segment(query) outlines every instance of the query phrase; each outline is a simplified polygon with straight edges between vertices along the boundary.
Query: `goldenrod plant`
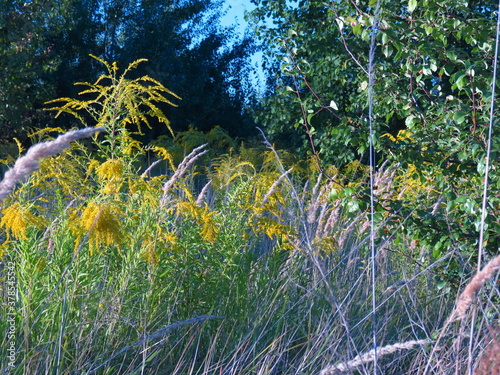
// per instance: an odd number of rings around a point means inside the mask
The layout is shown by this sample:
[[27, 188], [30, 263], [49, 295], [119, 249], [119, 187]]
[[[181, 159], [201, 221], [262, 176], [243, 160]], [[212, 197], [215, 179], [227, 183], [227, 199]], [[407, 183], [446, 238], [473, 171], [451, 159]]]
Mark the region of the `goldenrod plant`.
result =
[[140, 59], [133, 62], [119, 76], [119, 66], [115, 63], [110, 63], [98, 57], [90, 55], [105, 66], [108, 74], [102, 74], [94, 83], [80, 82], [75, 84], [88, 87], [78, 94], [82, 96], [95, 96], [87, 100], [81, 100], [73, 98], [61, 98], [50, 101], [46, 104], [58, 104], [48, 110], [57, 111], [56, 117], [64, 112], [72, 115], [85, 125], [87, 121], [85, 115], [89, 115], [93, 122], [107, 130], [107, 135], [100, 148], [106, 157], [113, 158], [133, 154], [135, 148], [140, 150], [140, 144], [130, 137], [130, 131], [126, 128], [131, 125], [135, 125], [139, 133], [142, 126], [152, 127], [149, 119], [153, 118], [160, 123], [164, 123], [172, 135], [174, 135], [168, 119], [160, 107], [162, 103], [173, 106], [177, 105], [164, 95], [168, 95], [180, 101], [180, 97], [165, 87], [158, 81], [148, 76], [143, 76], [133, 79], [127, 79], [127, 74], [147, 59]]

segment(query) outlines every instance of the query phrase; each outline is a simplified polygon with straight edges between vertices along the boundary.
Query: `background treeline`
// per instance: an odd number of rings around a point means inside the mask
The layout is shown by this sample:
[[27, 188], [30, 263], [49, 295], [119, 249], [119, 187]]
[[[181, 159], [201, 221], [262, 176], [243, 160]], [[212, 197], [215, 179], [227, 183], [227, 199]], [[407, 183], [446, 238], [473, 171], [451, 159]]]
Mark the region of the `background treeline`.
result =
[[[72, 97], [79, 91], [74, 82], [93, 82], [103, 71], [89, 53], [124, 66], [142, 57], [150, 60], [135, 73], [142, 75], [146, 74], [162, 82], [182, 98], [175, 110], [166, 109], [175, 130], [185, 130], [192, 126], [205, 132], [218, 124], [235, 136], [245, 136], [252, 125], [244, 109], [256, 98], [249, 81], [249, 57], [254, 48], [251, 40], [234, 32], [233, 28], [221, 26], [220, 21], [224, 2], [208, 0], [185, 1], [171, 0], [136, 1], [126, 0], [66, 0], [33, 1], [1, 0], [0, 5], [0, 102], [0, 138], [10, 140], [13, 136], [25, 137], [28, 129], [44, 127], [53, 124], [52, 116], [40, 110], [46, 101], [61, 97]], [[149, 140], [163, 134], [165, 127], [156, 127], [146, 135]], [[70, 118], [61, 118], [57, 126], [68, 126]]]

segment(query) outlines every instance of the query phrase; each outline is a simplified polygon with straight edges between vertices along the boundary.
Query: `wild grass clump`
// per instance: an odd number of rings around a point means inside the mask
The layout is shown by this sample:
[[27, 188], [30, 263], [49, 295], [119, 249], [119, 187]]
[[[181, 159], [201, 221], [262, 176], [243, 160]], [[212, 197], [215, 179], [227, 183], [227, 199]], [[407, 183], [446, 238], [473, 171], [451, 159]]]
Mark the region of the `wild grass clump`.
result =
[[[433, 260], [424, 244], [397, 231], [406, 221], [389, 209], [391, 200], [407, 194], [410, 200], [430, 192], [430, 187], [413, 188], [412, 174], [394, 165], [381, 165], [375, 176], [378, 188], [376, 280], [377, 322], [373, 327], [371, 293], [373, 269], [369, 263], [369, 219], [364, 198], [367, 168], [356, 162], [341, 168], [329, 167], [327, 177], [307, 161], [300, 161], [265, 142], [262, 149], [243, 147], [205, 162], [210, 145], [188, 143], [184, 136], [184, 157], [180, 158], [172, 142], [145, 147], [127, 134], [126, 106], [112, 116], [97, 115], [106, 131], [93, 139], [95, 153], [82, 143], [70, 143], [79, 132], [70, 133], [33, 148], [39, 151], [56, 144], [65, 144], [39, 154], [30, 150], [9, 171], [0, 186], [6, 186], [0, 221], [2, 252], [0, 320], [0, 369], [13, 374], [71, 373], [100, 374], [295, 374], [374, 373], [373, 329], [379, 341], [377, 365], [383, 374], [462, 373], [468, 369], [479, 373], [495, 359], [498, 290], [496, 258], [477, 274], [460, 297], [439, 286], [436, 271], [452, 259], [452, 253]], [[122, 108], [110, 104], [107, 90], [88, 106], [67, 100], [73, 110]], [[108, 78], [118, 86], [127, 80], [117, 76], [114, 65], [106, 65], [111, 71]], [[135, 99], [124, 84], [122, 93], [131, 103]], [[154, 157], [148, 164], [141, 164], [147, 154]], [[84, 130], [87, 136], [101, 129]], [[133, 84], [148, 84], [147, 78]], [[14, 191], [15, 180], [23, 180]], [[49, 131], [37, 135], [48, 138]]]

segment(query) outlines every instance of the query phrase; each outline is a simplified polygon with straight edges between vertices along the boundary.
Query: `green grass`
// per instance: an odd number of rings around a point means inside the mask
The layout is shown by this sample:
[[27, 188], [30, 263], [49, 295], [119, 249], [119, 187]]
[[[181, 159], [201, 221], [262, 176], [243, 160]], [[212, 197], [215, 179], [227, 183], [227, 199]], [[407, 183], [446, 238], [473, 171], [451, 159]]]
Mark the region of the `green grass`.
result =
[[[458, 292], [439, 287], [435, 272], [449, 262], [450, 254], [431, 262], [428, 249], [399, 233], [377, 234], [376, 283], [376, 327], [372, 318], [372, 276], [366, 211], [343, 206], [341, 199], [328, 199], [333, 184], [313, 171], [284, 173], [290, 166], [271, 151], [258, 163], [240, 154], [219, 158], [208, 168], [187, 167], [181, 176], [170, 170], [166, 175], [146, 179], [135, 163], [124, 156], [111, 164], [82, 152], [81, 146], [44, 161], [38, 171], [3, 203], [1, 291], [0, 310], [0, 369], [12, 374], [317, 374], [331, 365], [348, 362], [372, 350], [374, 328], [379, 348], [426, 339], [428, 343], [382, 355], [377, 362], [381, 374], [419, 374], [429, 365], [429, 373], [462, 373], [478, 365], [481, 354], [488, 346], [487, 325], [498, 321], [498, 286], [490, 282], [481, 293], [475, 321], [470, 313], [458, 323], [444, 324], [453, 310]], [[350, 373], [373, 374], [373, 361], [362, 361]], [[15, 349], [14, 368], [9, 366], [11, 342]], [[390, 183], [385, 169], [377, 172]], [[200, 195], [201, 188], [210, 180], [212, 184]], [[466, 267], [473, 267], [473, 260], [464, 260]], [[167, 197], [163, 188], [168, 182], [170, 187]], [[467, 337], [473, 324], [473, 340]]]

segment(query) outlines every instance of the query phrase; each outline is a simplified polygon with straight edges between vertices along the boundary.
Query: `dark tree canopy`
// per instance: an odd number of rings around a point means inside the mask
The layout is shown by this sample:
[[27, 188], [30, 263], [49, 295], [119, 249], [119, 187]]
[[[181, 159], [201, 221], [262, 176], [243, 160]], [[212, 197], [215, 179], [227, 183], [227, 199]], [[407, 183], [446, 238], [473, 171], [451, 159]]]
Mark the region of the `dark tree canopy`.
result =
[[[251, 126], [245, 112], [245, 105], [252, 100], [253, 93], [247, 79], [248, 59], [254, 47], [248, 38], [237, 38], [231, 28], [221, 26], [220, 19], [223, 3], [217, 0], [145, 0], [141, 1], [121, 0], [103, 0], [23, 1], [0, 0], [0, 99], [5, 105], [0, 108], [0, 137], [5, 139], [24, 134], [28, 128], [43, 127], [53, 122], [48, 114], [42, 111], [43, 103], [54, 98], [74, 96], [79, 90], [72, 85], [76, 82], [92, 82], [102, 73], [101, 68], [88, 54], [98, 55], [108, 61], [116, 61], [121, 68], [142, 57], [149, 60], [137, 74], [148, 74], [182, 97], [178, 108], [167, 110], [175, 130], [185, 130], [192, 126], [205, 131], [219, 125], [234, 136], [244, 136]], [[146, 136], [152, 138], [165, 133], [166, 129], [159, 126]]]

